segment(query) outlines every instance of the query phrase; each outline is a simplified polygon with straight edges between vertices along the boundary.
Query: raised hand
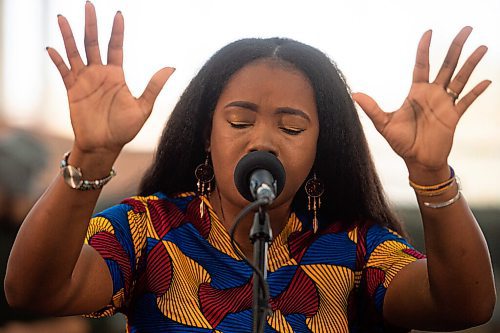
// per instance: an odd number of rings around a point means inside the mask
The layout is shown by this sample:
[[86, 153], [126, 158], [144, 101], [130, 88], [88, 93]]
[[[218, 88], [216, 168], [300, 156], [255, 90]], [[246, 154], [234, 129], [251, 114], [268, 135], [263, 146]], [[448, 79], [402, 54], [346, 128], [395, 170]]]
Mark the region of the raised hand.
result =
[[58, 69], [66, 87], [68, 96], [71, 120], [75, 136], [75, 146], [84, 152], [116, 152], [135, 137], [151, 113], [154, 102], [160, 91], [174, 70], [173, 68], [163, 68], [154, 74], [142, 95], [138, 98], [133, 97], [125, 81], [122, 65], [123, 61], [123, 44], [124, 20], [121, 12], [117, 12], [114, 19], [111, 36], [108, 47], [107, 65], [102, 64], [99, 48], [96, 15], [94, 5], [88, 1], [85, 6], [85, 37], [84, 41], [87, 64], [84, 63], [79, 53], [69, 24], [65, 17], [58, 15], [58, 21], [70, 67], [66, 64], [59, 53], [53, 48], [47, 48], [48, 54]]
[[462, 92], [474, 69], [487, 51], [486, 46], [480, 46], [471, 54], [457, 74], [453, 77], [464, 44], [471, 32], [472, 27], [464, 27], [453, 40], [440, 70], [433, 82], [429, 82], [429, 49], [432, 31], [428, 31], [423, 35], [418, 46], [416, 61], [413, 74], [413, 82], [408, 95], [400, 108], [396, 111], [387, 113], [383, 111], [371, 97], [361, 93], [353, 93], [353, 98], [361, 107], [373, 122], [376, 128], [384, 137], [397, 154], [403, 158], [408, 166], [432, 171], [447, 168], [447, 159], [451, 149], [455, 130], [460, 118], [474, 101], [479, 96], [484, 92], [492, 81], [486, 80], [480, 82], [470, 91], [460, 98]]

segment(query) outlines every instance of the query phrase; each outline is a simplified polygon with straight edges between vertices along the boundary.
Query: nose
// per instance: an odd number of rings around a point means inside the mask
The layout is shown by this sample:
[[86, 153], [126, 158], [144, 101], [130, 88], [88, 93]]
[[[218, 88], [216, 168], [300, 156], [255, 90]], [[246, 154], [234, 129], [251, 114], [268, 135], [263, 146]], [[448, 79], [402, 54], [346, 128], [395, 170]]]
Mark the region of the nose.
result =
[[252, 134], [250, 139], [248, 152], [259, 151], [265, 151], [270, 153], [278, 157], [279, 155], [279, 150], [277, 142], [276, 135], [273, 128], [262, 123], [260, 124], [255, 124], [253, 129]]

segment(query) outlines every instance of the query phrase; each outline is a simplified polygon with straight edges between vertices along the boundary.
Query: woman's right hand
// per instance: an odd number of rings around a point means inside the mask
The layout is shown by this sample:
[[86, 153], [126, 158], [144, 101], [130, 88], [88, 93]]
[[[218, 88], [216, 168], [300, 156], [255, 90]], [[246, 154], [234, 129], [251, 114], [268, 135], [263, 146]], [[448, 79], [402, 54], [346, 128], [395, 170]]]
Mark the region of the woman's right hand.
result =
[[68, 96], [72, 126], [75, 136], [75, 147], [86, 153], [94, 153], [119, 152], [123, 146], [134, 138], [142, 127], [150, 114], [155, 100], [164, 85], [174, 70], [173, 68], [163, 68], [154, 74], [140, 98], [135, 98], [131, 93], [125, 81], [123, 69], [123, 41], [124, 21], [121, 12], [117, 12], [114, 19], [108, 50], [107, 65], [102, 64], [99, 48], [95, 8], [91, 2], [87, 1], [85, 7], [85, 37], [84, 41], [87, 64], [84, 63], [79, 53], [69, 24], [65, 17], [58, 15], [58, 21], [70, 67], [69, 69], [59, 53], [53, 48], [47, 48], [48, 54], [58, 69], [66, 87]]

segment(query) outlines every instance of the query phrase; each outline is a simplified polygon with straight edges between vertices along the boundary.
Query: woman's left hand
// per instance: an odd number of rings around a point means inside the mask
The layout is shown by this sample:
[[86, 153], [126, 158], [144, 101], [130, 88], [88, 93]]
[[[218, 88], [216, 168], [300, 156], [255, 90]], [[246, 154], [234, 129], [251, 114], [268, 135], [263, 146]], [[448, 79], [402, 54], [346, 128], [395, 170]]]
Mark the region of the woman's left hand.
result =
[[414, 167], [424, 170], [434, 171], [448, 168], [447, 159], [451, 149], [455, 130], [459, 120], [472, 103], [484, 92], [492, 81], [486, 80], [481, 81], [470, 91], [461, 97], [458, 97], [462, 92], [474, 69], [487, 51], [487, 46], [480, 46], [473, 52], [453, 78], [462, 49], [465, 42], [472, 31], [472, 27], [464, 27], [453, 40], [440, 70], [434, 82], [429, 82], [429, 49], [432, 31], [427, 31], [422, 37], [419, 43], [413, 75], [413, 80], [409, 93], [401, 107], [393, 112], [384, 112], [371, 97], [361, 93], [354, 93], [353, 98], [361, 107], [373, 122], [376, 128], [384, 137], [396, 153], [402, 157], [409, 168]]

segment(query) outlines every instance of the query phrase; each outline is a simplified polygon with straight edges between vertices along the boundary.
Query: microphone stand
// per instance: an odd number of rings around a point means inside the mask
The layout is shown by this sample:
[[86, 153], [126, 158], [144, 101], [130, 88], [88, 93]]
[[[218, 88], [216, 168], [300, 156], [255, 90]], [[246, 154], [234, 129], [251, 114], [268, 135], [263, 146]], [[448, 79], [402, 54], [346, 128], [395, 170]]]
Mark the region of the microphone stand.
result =
[[255, 213], [252, 227], [250, 231], [250, 239], [253, 244], [253, 252], [254, 264], [262, 273], [263, 281], [261, 281], [259, 276], [255, 271], [253, 275], [253, 333], [264, 333], [265, 322], [261, 323], [266, 317], [268, 309], [268, 299], [265, 298], [264, 292], [260, 285], [266, 283], [267, 275], [267, 262], [268, 246], [272, 239], [272, 232], [270, 224], [269, 214], [267, 212], [267, 204], [259, 205], [259, 210]]

